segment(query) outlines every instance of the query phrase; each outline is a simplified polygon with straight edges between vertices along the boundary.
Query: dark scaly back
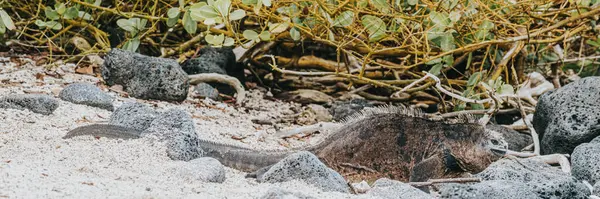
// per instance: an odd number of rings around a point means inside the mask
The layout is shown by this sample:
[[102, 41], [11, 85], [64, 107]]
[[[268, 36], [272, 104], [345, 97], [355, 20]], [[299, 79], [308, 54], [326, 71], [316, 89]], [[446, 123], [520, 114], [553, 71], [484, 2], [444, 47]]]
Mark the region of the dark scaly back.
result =
[[[383, 177], [404, 181], [408, 181], [412, 168], [423, 160], [433, 157], [440, 157], [443, 165], [434, 169], [438, 169], [437, 173], [446, 174], [446, 169], [465, 171], [478, 170], [500, 157], [489, 150], [489, 138], [496, 138], [472, 117], [468, 115], [463, 115], [456, 119], [446, 120], [429, 119], [425, 114], [415, 109], [406, 108], [402, 106], [385, 106], [368, 109], [349, 117], [342, 122], [342, 126], [326, 137], [316, 145], [287, 150], [270, 150], [260, 151], [248, 148], [202, 140], [200, 144], [206, 155], [217, 159], [227, 166], [245, 171], [255, 171], [259, 169], [276, 163], [290, 154], [302, 150], [314, 152], [325, 164], [344, 175], [350, 180], [373, 180]], [[356, 173], [360, 175], [351, 175]]]
[[[423, 160], [435, 156], [442, 158], [457, 153], [458, 158], [462, 158], [467, 151], [478, 148], [485, 137], [486, 131], [483, 126], [478, 124], [475, 119], [467, 115], [451, 120], [438, 120], [430, 119], [424, 114], [418, 110], [401, 107], [390, 107], [384, 106], [362, 112], [348, 119], [342, 128], [315, 148], [315, 153], [328, 165], [344, 175], [352, 181], [361, 179], [372, 180], [384, 177], [404, 181], [408, 181], [413, 167]], [[450, 162], [446, 160], [454, 160], [454, 156], [442, 160], [450, 164], [456, 164], [460, 163], [469, 166], [465, 161]], [[475, 155], [470, 161], [482, 154], [469, 153], [468, 155]], [[483, 149], [478, 149], [476, 153], [488, 153]]]

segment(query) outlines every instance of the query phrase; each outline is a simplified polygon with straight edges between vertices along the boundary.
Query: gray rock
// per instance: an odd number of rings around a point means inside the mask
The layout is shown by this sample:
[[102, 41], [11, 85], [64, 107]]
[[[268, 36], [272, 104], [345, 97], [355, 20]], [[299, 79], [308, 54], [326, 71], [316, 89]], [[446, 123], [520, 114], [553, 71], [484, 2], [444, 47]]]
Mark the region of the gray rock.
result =
[[129, 102], [125, 103], [116, 109], [111, 116], [109, 122], [111, 124], [123, 126], [141, 131], [146, 130], [150, 125], [153, 120], [157, 117], [159, 113], [153, 109], [144, 104], [135, 102]]
[[503, 137], [508, 144], [508, 149], [516, 151], [520, 151], [525, 147], [533, 143], [532, 137], [531, 136], [500, 125], [493, 124], [489, 124], [485, 126], [487, 128], [494, 131], [501, 133]]
[[412, 186], [402, 182], [389, 179], [385, 178], [382, 178], [375, 181], [372, 188], [365, 194], [371, 198], [379, 197], [381, 198], [392, 199], [433, 199], [434, 197]]
[[334, 101], [332, 97], [322, 92], [315, 90], [303, 89], [299, 89], [297, 90], [292, 91], [288, 91], [281, 93], [279, 93], [276, 97], [280, 98], [287, 101], [292, 101], [303, 104], [322, 104]]
[[321, 122], [329, 122], [333, 119], [332, 116], [326, 108], [320, 105], [314, 104], [310, 104], [305, 107], [315, 114], [315, 117], [316, 121]]
[[[204, 73], [215, 73], [227, 75], [237, 78], [243, 85], [245, 81], [244, 70], [243, 65], [237, 64], [235, 55], [231, 47], [214, 48], [209, 46], [202, 48], [199, 52], [199, 57], [185, 61], [182, 65], [183, 70], [190, 75]], [[217, 89], [221, 93], [232, 95], [235, 93], [235, 89], [234, 89], [228, 85], [214, 82], [209, 82], [208, 84]]]
[[170, 109], [165, 112], [160, 114], [157, 118], [153, 120], [149, 127], [140, 135], [145, 136], [155, 136], [160, 140], [166, 142], [167, 148], [167, 154], [171, 159], [187, 161], [200, 157], [202, 152], [199, 147], [198, 136], [195, 130], [194, 123], [190, 115], [186, 112], [180, 109]]
[[14, 94], [16, 95], [11, 95], [0, 98], [0, 108], [13, 109], [25, 110], [26, 109], [38, 114], [48, 115], [52, 114], [54, 110], [58, 108], [59, 104], [58, 100], [48, 95], [38, 94]]
[[277, 187], [271, 187], [264, 195], [259, 198], [264, 199], [316, 199], [315, 197], [309, 196], [303, 193], [285, 190], [281, 188]]
[[304, 181], [309, 184], [313, 185], [325, 191], [334, 191], [346, 193], [349, 193], [349, 188], [344, 178], [337, 172], [329, 168], [324, 164], [312, 153], [305, 151], [301, 151], [296, 153], [292, 154], [270, 167], [271, 168], [258, 178], [258, 181], [270, 183], [282, 182], [299, 179]]
[[59, 97], [63, 100], [73, 103], [78, 104], [83, 104], [89, 106], [96, 107], [104, 109], [111, 111], [113, 110], [113, 97], [105, 93], [93, 84], [81, 82], [82, 83], [74, 83], [67, 86], [59, 93]]
[[171, 168], [171, 172], [175, 173], [183, 179], [187, 181], [192, 183], [201, 182], [206, 182], [221, 183], [225, 181], [226, 177], [225, 169], [223, 165], [217, 160], [213, 158], [207, 157], [202, 157], [200, 158], [194, 159], [187, 162], [181, 162], [181, 164], [177, 164], [174, 168]]
[[572, 174], [576, 179], [588, 181], [591, 184], [593, 184], [600, 181], [600, 143], [596, 142], [597, 139], [594, 139], [594, 142], [586, 143], [577, 146], [571, 156]]
[[370, 101], [363, 99], [351, 99], [353, 100], [343, 101], [338, 101], [334, 102], [329, 110], [335, 121], [339, 121], [353, 114], [362, 110], [366, 107], [374, 107], [374, 105], [368, 102]]
[[196, 85], [193, 92], [194, 97], [209, 98], [216, 101], [217, 100], [219, 99], [219, 93], [217, 89], [206, 83], [200, 83]]
[[[182, 67], [185, 72], [189, 74], [209, 73], [228, 74], [226, 75], [237, 76], [233, 74], [239, 73], [239, 71], [234, 71], [237, 66], [235, 55], [232, 49], [228, 47], [218, 48], [214, 48], [209, 46], [202, 48], [199, 52], [200, 57], [188, 60], [182, 64]], [[243, 73], [243, 69], [241, 72]]]
[[593, 195], [598, 196], [600, 196], [600, 182], [596, 182], [593, 186]]
[[493, 163], [485, 170], [475, 175], [483, 180], [502, 180], [509, 181], [513, 183], [526, 183], [540, 198], [551, 198], [555, 199], [562, 198], [586, 198], [590, 195], [589, 191], [584, 184], [567, 173], [565, 173], [560, 170], [542, 162], [530, 159], [522, 159], [517, 162], [515, 160], [503, 159]]
[[597, 124], [600, 119], [600, 86], [600, 77], [586, 77], [555, 90], [547, 92], [540, 96], [533, 119], [533, 125], [536, 131], [541, 137], [541, 154], [550, 154], [557, 153], [568, 154], [572, 153], [573, 149], [580, 144], [585, 143], [600, 135], [600, 131], [589, 128]]
[[143, 99], [151, 99], [169, 101], [182, 101], [186, 99], [189, 86], [189, 80], [187, 75], [175, 60], [163, 58], [151, 57], [132, 52], [114, 48], [106, 55], [104, 63], [102, 66], [102, 76], [106, 83], [111, 86], [117, 84], [122, 85], [131, 97]]
[[[518, 163], [514, 160], [508, 159], [502, 159], [493, 163], [487, 168], [483, 171], [475, 175], [483, 180], [509, 180], [527, 183], [528, 182], [534, 182], [547, 181], [553, 179], [553, 178], [570, 177], [570, 175], [561, 171], [561, 170], [554, 168], [547, 164], [539, 161], [528, 159], [520, 159]], [[522, 166], [524, 165], [528, 167]]]
[[600, 136], [599, 136], [595, 138], [591, 141], [589, 142], [592, 143], [596, 143], [600, 144]]
[[495, 180], [491, 181], [484, 181], [480, 183], [472, 184], [467, 184], [451, 183], [439, 185], [439, 190], [440, 198], [472, 199], [535, 199], [540, 198], [531, 187], [521, 182], [516, 182], [500, 180]]
[[548, 181], [537, 182], [533, 183], [534, 182], [527, 183], [541, 198], [550, 199], [587, 199], [591, 194], [589, 189], [586, 185], [579, 181], [577, 181], [571, 177], [567, 177], [563, 178], [555, 178]]

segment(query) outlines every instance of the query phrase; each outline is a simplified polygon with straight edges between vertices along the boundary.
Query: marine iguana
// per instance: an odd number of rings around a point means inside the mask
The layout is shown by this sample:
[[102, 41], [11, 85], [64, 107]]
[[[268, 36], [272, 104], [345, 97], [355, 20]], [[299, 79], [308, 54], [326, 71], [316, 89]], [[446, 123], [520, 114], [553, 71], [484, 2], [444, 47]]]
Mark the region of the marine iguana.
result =
[[[349, 181], [364, 180], [370, 181], [385, 177], [406, 182], [410, 181], [415, 182], [436, 178], [446, 178], [463, 176], [468, 173], [477, 173], [483, 170], [491, 163], [501, 158], [508, 146], [500, 133], [487, 129], [473, 118], [467, 115], [454, 119], [431, 119], [423, 112], [401, 106], [396, 107], [384, 106], [365, 110], [350, 117], [341, 123], [340, 127], [316, 145], [286, 150], [268, 150], [262, 151], [204, 140], [199, 143], [205, 156], [212, 157], [220, 161], [223, 165], [247, 172], [264, 171], [288, 155], [302, 150], [312, 152], [328, 166], [345, 176]], [[91, 127], [85, 126], [71, 130], [64, 138], [83, 135], [106, 136], [114, 137], [122, 133], [124, 138], [134, 138], [141, 137], [140, 132], [124, 127], [107, 124], [95, 124]]]

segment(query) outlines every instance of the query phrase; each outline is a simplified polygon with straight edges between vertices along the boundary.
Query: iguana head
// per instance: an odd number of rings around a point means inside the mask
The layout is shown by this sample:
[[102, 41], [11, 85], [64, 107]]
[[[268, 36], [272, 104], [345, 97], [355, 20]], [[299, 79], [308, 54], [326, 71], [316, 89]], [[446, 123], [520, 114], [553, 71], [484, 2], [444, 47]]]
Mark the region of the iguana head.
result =
[[503, 157], [505, 152], [508, 148], [508, 144], [505, 140], [501, 133], [488, 129], [482, 126], [480, 126], [473, 130], [476, 132], [470, 134], [473, 136], [469, 142], [457, 143], [450, 146], [450, 153], [456, 161], [461, 170], [471, 173], [477, 173], [482, 171], [492, 163]]

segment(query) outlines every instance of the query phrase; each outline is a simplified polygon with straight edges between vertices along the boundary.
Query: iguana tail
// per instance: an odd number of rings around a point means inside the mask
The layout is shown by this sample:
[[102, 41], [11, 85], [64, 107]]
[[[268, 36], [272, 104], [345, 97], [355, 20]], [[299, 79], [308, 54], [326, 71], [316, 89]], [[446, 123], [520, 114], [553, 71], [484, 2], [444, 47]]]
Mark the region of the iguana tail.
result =
[[[199, 142], [199, 146], [203, 152], [202, 156], [215, 158], [220, 161], [223, 165], [246, 172], [253, 172], [263, 168], [268, 167], [276, 163], [288, 155], [299, 151], [306, 150], [310, 151], [313, 147], [291, 149], [287, 150], [259, 150], [226, 144], [200, 139]], [[122, 126], [107, 124], [94, 124], [76, 128], [68, 132], [62, 139], [67, 139], [78, 136], [90, 136], [127, 139], [134, 139], [142, 137], [140, 131]]]
[[215, 158], [220, 161], [223, 165], [239, 170], [247, 172], [253, 172], [263, 168], [268, 167], [278, 162], [282, 159], [291, 154], [300, 150], [296, 149], [284, 150], [256, 150], [248, 148], [220, 143], [204, 140], [200, 140], [199, 145], [203, 152], [202, 156]]
[[63, 139], [67, 139], [78, 136], [87, 136], [104, 137], [111, 138], [132, 139], [141, 138], [141, 131], [134, 129], [122, 126], [110, 124], [94, 124], [90, 125], [78, 127], [70, 131], [64, 136], [63, 135]]

